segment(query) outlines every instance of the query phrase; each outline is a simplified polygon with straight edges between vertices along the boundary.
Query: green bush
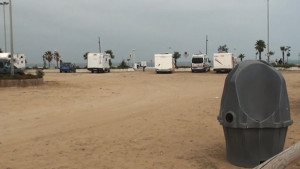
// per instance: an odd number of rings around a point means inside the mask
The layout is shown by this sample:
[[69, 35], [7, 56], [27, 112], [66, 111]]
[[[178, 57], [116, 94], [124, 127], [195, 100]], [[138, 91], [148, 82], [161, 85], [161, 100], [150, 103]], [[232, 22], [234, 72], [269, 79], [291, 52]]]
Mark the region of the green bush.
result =
[[296, 67], [296, 65], [294, 64], [283, 64], [279, 65], [281, 64], [275, 65], [273, 64], [274, 67], [281, 67], [285, 68]]
[[129, 67], [124, 60], [123, 60], [118, 67], [120, 69], [124, 69], [129, 68]]
[[36, 72], [36, 76], [39, 78], [43, 78], [44, 74], [43, 70], [39, 69], [37, 69]]
[[36, 75], [33, 75], [29, 73], [30, 74], [18, 75], [20, 74], [9, 75], [11, 74], [0, 75], [0, 80], [3, 79], [34, 79], [43, 78], [44, 74], [44, 72], [43, 71], [38, 69], [36, 72]]

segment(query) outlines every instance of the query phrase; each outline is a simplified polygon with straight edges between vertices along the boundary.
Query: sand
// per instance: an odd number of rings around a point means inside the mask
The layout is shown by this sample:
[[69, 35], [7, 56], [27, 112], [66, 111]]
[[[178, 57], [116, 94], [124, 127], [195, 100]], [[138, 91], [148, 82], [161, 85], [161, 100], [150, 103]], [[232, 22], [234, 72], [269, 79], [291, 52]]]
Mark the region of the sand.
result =
[[[22, 88], [0, 88], [1, 97], [0, 102], [1, 107], [0, 114], [0, 169], [200, 169], [210, 168], [214, 169], [239, 168], [230, 164], [226, 159], [225, 140], [222, 127], [217, 120], [219, 112], [224, 82], [227, 74], [178, 72], [171, 74], [156, 74], [151, 71], [139, 72], [115, 72], [102, 74], [80, 73], [70, 74], [46, 73], [43, 86]], [[300, 140], [300, 71], [282, 72], [286, 79], [291, 107], [291, 115], [294, 123], [288, 130], [285, 149]], [[288, 167], [292, 169], [300, 168], [300, 159]]]

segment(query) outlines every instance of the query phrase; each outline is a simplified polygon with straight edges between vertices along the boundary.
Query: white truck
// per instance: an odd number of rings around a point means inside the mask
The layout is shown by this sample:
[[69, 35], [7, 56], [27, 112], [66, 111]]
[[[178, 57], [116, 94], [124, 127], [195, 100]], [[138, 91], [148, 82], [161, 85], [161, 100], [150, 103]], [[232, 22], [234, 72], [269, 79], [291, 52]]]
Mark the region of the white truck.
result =
[[208, 57], [206, 56], [208, 55], [202, 54], [195, 54], [192, 56], [191, 71], [193, 72], [202, 71], [200, 72], [205, 72], [210, 71], [210, 61]]
[[110, 66], [109, 61], [110, 63], [111, 58], [110, 54], [104, 53], [88, 53], [87, 58], [87, 69], [93, 73], [95, 72], [99, 73], [100, 72], [110, 72]]
[[165, 73], [163, 72], [169, 73], [173, 73], [175, 66], [175, 61], [172, 54], [156, 54], [154, 55], [155, 69], [156, 73]]
[[[26, 58], [24, 54], [14, 54], [14, 66], [15, 66], [20, 69], [25, 69], [26, 67]], [[0, 53], [0, 59], [5, 59], [10, 60], [11, 58], [11, 54], [9, 53]]]
[[234, 57], [232, 53], [214, 53], [213, 57], [214, 59], [214, 63], [213, 61], [214, 68], [213, 68], [217, 73], [222, 72], [229, 72], [236, 66], [237, 62], [236, 58]]

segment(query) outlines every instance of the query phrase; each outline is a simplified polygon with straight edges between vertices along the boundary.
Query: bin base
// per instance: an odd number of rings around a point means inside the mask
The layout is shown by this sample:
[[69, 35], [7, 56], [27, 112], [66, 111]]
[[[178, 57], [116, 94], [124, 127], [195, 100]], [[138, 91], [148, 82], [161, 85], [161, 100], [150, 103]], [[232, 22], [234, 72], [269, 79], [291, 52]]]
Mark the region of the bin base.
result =
[[287, 127], [281, 128], [261, 128], [247, 129], [233, 128], [223, 127], [226, 142], [227, 160], [234, 165], [242, 167], [247, 167], [251, 168], [256, 166], [267, 160], [277, 154], [283, 151], [287, 130]]

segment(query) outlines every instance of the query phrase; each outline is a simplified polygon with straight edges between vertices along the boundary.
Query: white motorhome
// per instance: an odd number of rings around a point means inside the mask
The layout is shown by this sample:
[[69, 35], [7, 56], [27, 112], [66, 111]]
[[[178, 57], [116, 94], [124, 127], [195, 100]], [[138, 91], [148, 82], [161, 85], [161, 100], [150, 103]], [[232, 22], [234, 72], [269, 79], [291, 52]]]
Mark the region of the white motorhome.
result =
[[195, 54], [192, 56], [191, 71], [194, 72], [199, 71], [203, 71], [205, 72], [210, 71], [210, 61], [208, 57], [206, 56], [208, 55], [202, 54]]
[[109, 63], [111, 59], [111, 58], [110, 54], [102, 53], [88, 53], [87, 58], [87, 69], [93, 73], [95, 72], [99, 73], [100, 72], [110, 72], [110, 67]]
[[[15, 66], [20, 69], [25, 69], [26, 67], [26, 58], [24, 54], [14, 54], [14, 66]], [[5, 59], [10, 60], [11, 58], [11, 54], [9, 53], [0, 53], [0, 59]]]
[[165, 72], [172, 73], [174, 71], [175, 65], [175, 61], [172, 54], [156, 54], [154, 55], [155, 69], [156, 73], [161, 73]]
[[234, 57], [232, 53], [214, 53], [214, 64], [213, 62], [214, 66], [214, 71], [219, 72], [229, 72], [234, 68], [237, 63], [237, 61], [235, 57]]

